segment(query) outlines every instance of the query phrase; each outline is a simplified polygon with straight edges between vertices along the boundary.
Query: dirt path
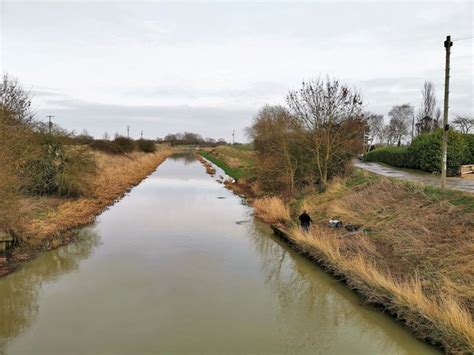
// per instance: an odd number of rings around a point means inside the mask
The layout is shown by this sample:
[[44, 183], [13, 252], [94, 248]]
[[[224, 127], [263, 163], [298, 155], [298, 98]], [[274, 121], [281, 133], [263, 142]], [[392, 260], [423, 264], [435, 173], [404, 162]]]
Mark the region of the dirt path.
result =
[[[383, 176], [391, 177], [418, 182], [439, 187], [440, 185], [440, 177], [438, 176], [423, 172], [411, 171], [407, 169], [400, 169], [395, 167], [391, 167], [377, 163], [372, 162], [368, 163], [354, 160], [354, 166]], [[474, 179], [451, 177], [447, 179], [447, 185], [449, 189], [472, 193], [474, 194]]]

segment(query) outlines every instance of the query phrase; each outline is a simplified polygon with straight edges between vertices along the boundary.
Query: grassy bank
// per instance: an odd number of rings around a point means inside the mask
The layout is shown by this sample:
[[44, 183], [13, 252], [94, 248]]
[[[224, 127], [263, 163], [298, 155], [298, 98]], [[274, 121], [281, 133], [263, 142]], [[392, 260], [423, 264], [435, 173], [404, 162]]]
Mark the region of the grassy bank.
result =
[[[364, 171], [354, 170], [350, 176], [333, 180], [324, 193], [309, 191], [290, 199], [260, 196], [253, 203], [256, 215], [268, 223], [275, 223], [287, 230], [291, 241], [297, 249], [346, 281], [348, 286], [358, 291], [366, 301], [389, 312], [411, 329], [418, 338], [428, 340], [440, 346], [450, 353], [471, 353], [474, 349], [474, 326], [473, 322], [474, 302], [474, 260], [474, 196], [453, 191], [444, 192], [436, 188], [381, 177]], [[345, 230], [330, 229], [325, 225], [333, 216], [345, 222], [362, 226], [358, 233], [350, 234]], [[302, 209], [307, 209], [315, 222], [310, 233], [302, 233], [297, 227], [297, 217]]]
[[254, 162], [254, 155], [251, 150], [247, 149], [248, 145], [242, 145], [237, 148], [226, 146], [222, 146], [200, 150], [199, 153], [207, 159], [224, 170], [225, 173], [240, 182], [251, 182], [254, 178], [253, 166]]
[[23, 197], [20, 202], [21, 223], [16, 230], [18, 247], [5, 257], [0, 258], [0, 275], [8, 273], [17, 261], [28, 258], [33, 250], [51, 249], [68, 242], [70, 235], [67, 233], [73, 229], [89, 223], [108, 206], [112, 204], [134, 186], [155, 170], [162, 161], [174, 151], [169, 148], [164, 147], [153, 153], [134, 152], [126, 155], [113, 155], [95, 151], [94, 155], [97, 166], [97, 171], [91, 184], [90, 192], [78, 198], [63, 198], [43, 196], [35, 197]]
[[[255, 201], [256, 213], [268, 222], [279, 223], [289, 230], [289, 237], [298, 249], [324, 265], [329, 270], [342, 277], [370, 303], [382, 306], [410, 328], [420, 339], [427, 339], [451, 353], [468, 353], [474, 350], [474, 327], [472, 315], [474, 310], [474, 262], [472, 255], [474, 248], [474, 197], [456, 192], [444, 192], [431, 187], [424, 187], [379, 177], [366, 172], [356, 171], [352, 176], [333, 182], [326, 193], [309, 195], [282, 208], [283, 203], [277, 199], [260, 203]], [[336, 217], [347, 223], [362, 225], [361, 233], [348, 235], [347, 231], [330, 229], [325, 224], [331, 217]], [[315, 223], [310, 233], [303, 233], [297, 228], [294, 219], [303, 207], [309, 211]]]

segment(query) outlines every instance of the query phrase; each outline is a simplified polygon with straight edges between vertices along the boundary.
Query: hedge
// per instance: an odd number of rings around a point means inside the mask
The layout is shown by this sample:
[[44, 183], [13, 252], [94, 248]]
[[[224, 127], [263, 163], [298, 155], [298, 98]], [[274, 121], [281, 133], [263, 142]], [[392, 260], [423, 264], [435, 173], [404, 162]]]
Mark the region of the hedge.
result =
[[[374, 161], [381, 162], [398, 167], [412, 168], [432, 172], [441, 172], [441, 162], [442, 130], [439, 129], [434, 132], [420, 135], [414, 139], [410, 146], [406, 147], [384, 147], [376, 149], [368, 153], [364, 157], [364, 161]], [[448, 175], [453, 176], [458, 174], [461, 165], [474, 163], [474, 135], [470, 134], [463, 134], [452, 130], [448, 132], [448, 154], [447, 171]]]
[[371, 162], [382, 162], [393, 166], [400, 167], [405, 167], [409, 166], [408, 151], [407, 147], [389, 146], [375, 149], [368, 153], [364, 157], [364, 161]]

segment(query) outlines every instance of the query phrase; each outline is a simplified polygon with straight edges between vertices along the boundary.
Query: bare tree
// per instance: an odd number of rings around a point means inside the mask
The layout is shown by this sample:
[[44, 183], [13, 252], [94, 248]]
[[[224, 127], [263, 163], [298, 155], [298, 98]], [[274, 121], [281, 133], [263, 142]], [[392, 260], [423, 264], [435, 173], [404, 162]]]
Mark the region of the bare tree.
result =
[[439, 127], [439, 120], [441, 116], [441, 110], [437, 106], [437, 102], [435, 94], [435, 89], [433, 83], [426, 81], [422, 90], [422, 102], [416, 116], [416, 128], [417, 134], [428, 133], [433, 131]]
[[469, 134], [470, 130], [474, 128], [474, 118], [463, 115], [456, 115], [455, 119], [452, 122], [455, 127], [462, 133], [467, 134]]
[[409, 132], [409, 128], [413, 118], [414, 110], [413, 106], [406, 104], [397, 106], [393, 106], [393, 107], [388, 114], [390, 118], [388, 131], [390, 138], [390, 143], [394, 145], [395, 141], [398, 145], [401, 145], [402, 140], [408, 136]]
[[369, 112], [367, 115], [367, 123], [369, 128], [368, 137], [368, 142], [369, 147], [376, 142], [382, 143], [384, 139], [384, 119], [383, 115], [374, 114]]
[[27, 124], [31, 123], [34, 115], [32, 108], [32, 98], [30, 92], [25, 90], [21, 85], [16, 78], [9, 77], [8, 74], [4, 74], [0, 83], [0, 108], [3, 110], [4, 116], [16, 121], [16, 123]]
[[270, 192], [281, 192], [291, 195], [295, 187], [295, 176], [298, 165], [298, 157], [295, 153], [297, 146], [301, 139], [299, 133], [301, 130], [296, 122], [287, 109], [281, 106], [273, 106], [267, 105], [261, 109], [255, 118], [252, 126], [247, 131], [247, 135], [254, 143], [254, 147], [257, 155], [258, 163], [256, 169], [258, 179], [262, 187], [266, 189]]
[[357, 136], [357, 142], [363, 143], [361, 139], [363, 128], [359, 126], [360, 132], [355, 131], [351, 121], [361, 118], [362, 102], [360, 95], [352, 89], [336, 80], [326, 78], [302, 83], [301, 89], [289, 93], [287, 97], [288, 104], [299, 124], [306, 130], [308, 142], [310, 144], [320, 184], [324, 188], [327, 184], [331, 166], [344, 170], [347, 157], [347, 143]]

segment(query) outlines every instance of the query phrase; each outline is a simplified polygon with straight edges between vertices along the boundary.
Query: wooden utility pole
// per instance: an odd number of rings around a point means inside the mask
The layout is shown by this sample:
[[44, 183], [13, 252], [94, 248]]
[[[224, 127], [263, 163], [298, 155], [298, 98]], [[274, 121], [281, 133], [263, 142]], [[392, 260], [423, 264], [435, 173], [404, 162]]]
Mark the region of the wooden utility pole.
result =
[[444, 45], [446, 51], [445, 74], [444, 100], [443, 128], [442, 147], [442, 160], [441, 183], [441, 188], [444, 190], [446, 187], [447, 163], [447, 148], [448, 132], [449, 128], [448, 121], [449, 97], [450, 60], [451, 48], [453, 44], [451, 40], [451, 36], [447, 35]]
[[232, 145], [234, 145], [234, 142], [235, 130], [233, 130], [232, 137]]
[[48, 129], [50, 135], [52, 131], [52, 118], [56, 116], [52, 115], [48, 115], [46, 116], [48, 119]]
[[143, 139], [143, 130], [141, 130], [141, 139]]
[[129, 125], [127, 125], [127, 138], [130, 138], [129, 133]]

